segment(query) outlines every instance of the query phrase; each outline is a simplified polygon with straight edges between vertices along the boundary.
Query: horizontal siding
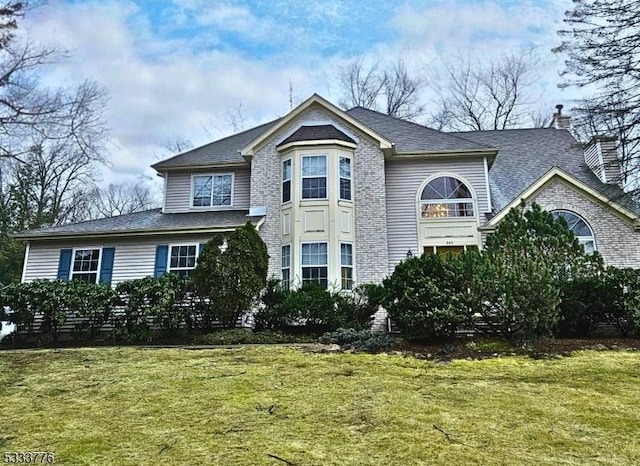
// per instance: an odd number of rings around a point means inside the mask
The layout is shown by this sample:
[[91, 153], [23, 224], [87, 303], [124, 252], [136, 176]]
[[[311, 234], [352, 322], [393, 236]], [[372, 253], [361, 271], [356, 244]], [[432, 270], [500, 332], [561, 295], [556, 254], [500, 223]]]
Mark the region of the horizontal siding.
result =
[[[166, 178], [165, 213], [177, 213], [190, 211], [191, 195], [191, 176], [195, 173], [216, 173], [213, 171], [208, 170], [197, 172], [168, 172]], [[237, 209], [249, 209], [250, 183], [250, 169], [238, 169], [233, 171], [234, 175], [234, 192], [233, 207]], [[219, 170], [220, 173], [230, 173], [230, 170]]]
[[489, 209], [483, 158], [460, 157], [454, 158], [387, 162], [385, 167], [387, 202], [388, 240], [389, 254], [389, 270], [392, 271], [396, 264], [405, 258], [409, 249], [416, 255], [418, 248], [416, 198], [419, 188], [426, 179], [442, 172], [457, 175], [467, 181], [476, 193], [481, 218]]
[[49, 241], [31, 242], [28, 255], [24, 280], [28, 282], [37, 279], [49, 279], [53, 280], [57, 278], [58, 265], [61, 249], [68, 248], [88, 248], [111, 247], [115, 248], [114, 264], [112, 278], [113, 285], [123, 281], [153, 275], [154, 270], [156, 246], [160, 244], [198, 243], [206, 243], [211, 237], [206, 235], [180, 235], [180, 236], [108, 240], [96, 240], [91, 242], [84, 240], [75, 242], [69, 241], [53, 242]]

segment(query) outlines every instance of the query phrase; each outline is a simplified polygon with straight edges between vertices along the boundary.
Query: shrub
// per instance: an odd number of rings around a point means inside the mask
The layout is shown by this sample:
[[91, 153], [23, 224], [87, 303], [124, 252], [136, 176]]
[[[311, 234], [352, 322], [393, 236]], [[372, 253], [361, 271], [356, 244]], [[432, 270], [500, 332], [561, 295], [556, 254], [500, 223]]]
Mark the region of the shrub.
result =
[[369, 330], [358, 330], [351, 328], [346, 329], [342, 328], [332, 332], [328, 332], [322, 335], [318, 340], [321, 344], [338, 344], [344, 349], [350, 349], [357, 351], [372, 353], [380, 352], [389, 348], [397, 341], [390, 335], [382, 333], [374, 333]]
[[377, 312], [383, 301], [384, 297], [384, 289], [381, 285], [373, 284], [364, 284], [357, 287], [350, 293], [337, 294], [335, 297], [336, 303], [336, 313], [342, 325], [359, 329], [367, 329], [371, 327], [373, 315]]
[[560, 291], [564, 284], [572, 281], [573, 277], [581, 275], [592, 259], [586, 256], [583, 249], [562, 218], [554, 219], [553, 215], [534, 203], [526, 211], [524, 204], [519, 208], [512, 208], [493, 234], [489, 236], [476, 273], [472, 280], [472, 289], [483, 297], [479, 308], [484, 320], [508, 338], [530, 340], [552, 335], [559, 319]]
[[384, 305], [390, 316], [402, 331], [411, 337], [419, 339], [448, 339], [453, 337], [457, 329], [471, 322], [472, 312], [468, 305], [469, 297], [466, 288], [462, 287], [456, 259], [442, 260], [438, 255], [426, 254], [419, 257], [409, 259], [398, 264], [391, 276], [383, 280], [384, 292]]
[[611, 267], [607, 269], [605, 278], [607, 286], [615, 297], [613, 305], [609, 307], [606, 313], [606, 322], [614, 324], [622, 336], [640, 336], [640, 270], [636, 269], [625, 268], [621, 269]]
[[287, 334], [279, 331], [266, 330], [258, 332], [253, 332], [247, 329], [225, 329], [196, 337], [194, 341], [201, 344], [220, 345], [253, 344], [273, 344], [309, 342], [315, 341], [313, 337]]
[[590, 335], [602, 323], [607, 321], [607, 317], [618, 298], [619, 289], [608, 275], [599, 256], [595, 256], [592, 261], [592, 267], [574, 275], [575, 276], [561, 284], [561, 301], [559, 307], [559, 319], [555, 335], [562, 337], [581, 337]]
[[226, 328], [234, 327], [242, 313], [251, 309], [255, 305], [260, 294], [265, 287], [268, 268], [268, 256], [266, 246], [251, 223], [247, 222], [245, 226], [236, 230], [227, 239], [227, 248], [221, 252], [222, 240], [220, 236], [216, 236], [208, 242], [200, 256], [193, 277], [196, 291], [201, 296], [209, 300], [209, 309]]
[[299, 289], [288, 292], [284, 301], [280, 304], [272, 307], [270, 311], [271, 321], [275, 323], [275, 328], [288, 328], [298, 325], [304, 325], [309, 331], [328, 330], [336, 329], [341, 326], [342, 318], [336, 314], [336, 298], [320, 284], [316, 282], [305, 282], [303, 286]]
[[69, 293], [68, 295], [71, 299], [66, 306], [71, 316], [80, 318], [80, 321], [75, 324], [73, 334], [76, 339], [95, 339], [99, 334], [104, 324], [108, 322], [116, 300], [116, 294], [110, 285], [101, 283], [99, 284], [88, 283], [83, 281], [72, 281], [64, 283]]
[[35, 336], [34, 324], [38, 315], [42, 318], [39, 330], [40, 337], [47, 341], [57, 341], [60, 333], [60, 329], [70, 318], [82, 318], [81, 322], [75, 324], [74, 331], [75, 338], [86, 337], [95, 338], [103, 325], [107, 321], [114, 302], [114, 293], [108, 285], [88, 283], [80, 281], [36, 280], [26, 283], [9, 285], [3, 289], [3, 305], [7, 305], [13, 310], [12, 321], [18, 325], [19, 329], [28, 336]]

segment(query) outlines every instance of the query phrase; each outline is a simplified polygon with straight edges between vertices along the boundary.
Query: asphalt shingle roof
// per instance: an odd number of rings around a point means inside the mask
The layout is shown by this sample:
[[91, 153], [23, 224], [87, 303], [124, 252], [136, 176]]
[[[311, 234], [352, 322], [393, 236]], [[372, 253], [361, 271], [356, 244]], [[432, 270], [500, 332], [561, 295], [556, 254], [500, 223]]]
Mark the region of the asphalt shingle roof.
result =
[[411, 122], [393, 117], [361, 107], [356, 107], [345, 112], [395, 144], [398, 153], [407, 153], [427, 151], [490, 150], [491, 146], [476, 142], [454, 134], [446, 133]]
[[167, 231], [185, 230], [227, 227], [231, 228], [242, 226], [248, 221], [256, 224], [262, 217], [248, 216], [248, 210], [238, 210], [203, 212], [175, 213], [162, 213], [160, 208], [141, 212], [82, 222], [23, 232], [14, 236], [19, 239], [33, 239], [42, 237], [78, 235], [103, 235], [149, 231], [161, 233]]
[[353, 139], [342, 132], [332, 125], [319, 125], [315, 126], [302, 126], [277, 146], [282, 146], [293, 142], [323, 140], [339, 140], [349, 142], [354, 144], [356, 143]]
[[241, 156], [239, 152], [243, 147], [266, 131], [279, 121], [279, 119], [275, 120], [236, 134], [210, 143], [197, 148], [193, 149], [152, 165], [152, 168], [161, 171], [164, 169], [187, 166], [195, 166], [211, 164], [225, 164], [246, 163], [246, 160]]
[[493, 206], [496, 211], [501, 210], [515, 199], [524, 191], [553, 167], [559, 168], [606, 196], [635, 212], [640, 212], [637, 204], [617, 186], [602, 183], [585, 163], [582, 147], [570, 133], [569, 131], [551, 128], [538, 128], [536, 129], [522, 129], [487, 131], [461, 132], [451, 133], [482, 144], [490, 145], [498, 149], [498, 154], [489, 172], [490, 185]]

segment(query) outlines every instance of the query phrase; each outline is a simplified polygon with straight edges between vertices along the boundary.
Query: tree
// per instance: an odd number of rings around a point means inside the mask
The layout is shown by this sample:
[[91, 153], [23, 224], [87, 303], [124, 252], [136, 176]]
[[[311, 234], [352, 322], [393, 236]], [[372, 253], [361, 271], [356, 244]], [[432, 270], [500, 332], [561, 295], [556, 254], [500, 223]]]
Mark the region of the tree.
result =
[[89, 203], [88, 210], [89, 208], [88, 216], [91, 218], [101, 218], [127, 214], [143, 211], [153, 208], [157, 203], [148, 185], [137, 183], [132, 183], [123, 182], [115, 184], [110, 184], [105, 188], [95, 187], [88, 195]]
[[432, 112], [429, 124], [438, 128], [459, 131], [499, 130], [530, 125], [539, 120], [529, 94], [531, 86], [536, 80], [535, 72], [536, 61], [529, 52], [504, 54], [498, 58], [488, 61], [473, 60], [469, 58], [443, 64], [447, 75], [444, 87], [437, 89], [440, 101], [438, 107]]
[[564, 69], [561, 75], [564, 79], [560, 87], [573, 86], [587, 90], [589, 96], [574, 110], [579, 136], [608, 135], [618, 138], [618, 151], [624, 169], [623, 178], [637, 178], [639, 171], [640, 141], [640, 3], [636, 0], [573, 0], [573, 8], [565, 12], [564, 22], [568, 27], [557, 32], [563, 40], [553, 51], [565, 55]]
[[199, 295], [210, 300], [210, 304], [213, 313], [225, 327], [231, 328], [235, 326], [242, 313], [248, 311], [256, 302], [261, 292], [265, 288], [268, 269], [268, 256], [266, 246], [251, 223], [247, 222], [243, 227], [238, 229], [227, 238], [227, 248], [222, 252], [223, 239], [217, 235], [207, 243], [199, 258], [193, 274], [194, 284]]
[[339, 105], [345, 109], [358, 106], [378, 111], [382, 109], [387, 114], [393, 117], [413, 120], [424, 113], [425, 107], [419, 102], [419, 93], [425, 83], [419, 78], [411, 74], [402, 60], [382, 67], [377, 64], [367, 67], [362, 58], [353, 61], [339, 71], [339, 84], [342, 96], [339, 100]]
[[8, 237], [10, 233], [82, 219], [87, 192], [94, 183], [96, 166], [105, 161], [104, 146], [106, 131], [102, 112], [105, 107], [106, 93], [94, 83], [87, 81], [75, 88], [48, 89], [41, 86], [38, 79], [43, 67], [62, 55], [53, 49], [36, 47], [30, 42], [20, 42], [15, 39], [14, 32], [27, 7], [23, 2], [7, 2], [0, 10], [0, 243], [2, 250], [0, 257], [0, 279], [5, 282], [19, 278], [24, 247]]
[[485, 321], [492, 323], [506, 337], [528, 340], [551, 335], [560, 317], [559, 306], [564, 285], [591, 267], [592, 262], [600, 260], [597, 253], [591, 257], [586, 255], [583, 249], [563, 218], [557, 218], [534, 203], [528, 208], [523, 204], [518, 208], [512, 208], [501, 222], [494, 233], [489, 236], [475, 274], [471, 276], [471, 288], [474, 294], [481, 296], [481, 313]]

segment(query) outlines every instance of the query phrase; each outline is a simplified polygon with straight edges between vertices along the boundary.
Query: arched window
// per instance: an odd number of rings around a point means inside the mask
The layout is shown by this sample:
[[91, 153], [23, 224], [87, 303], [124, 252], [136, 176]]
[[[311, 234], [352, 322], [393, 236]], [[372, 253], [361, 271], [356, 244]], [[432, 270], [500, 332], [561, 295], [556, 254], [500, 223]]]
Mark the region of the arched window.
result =
[[587, 254], [593, 253], [596, 249], [595, 238], [592, 230], [588, 223], [583, 218], [572, 212], [564, 210], [557, 210], [552, 212], [553, 216], [556, 218], [560, 217], [564, 218], [568, 225], [570, 230], [571, 230], [579, 241], [583, 246]]
[[473, 197], [468, 186], [461, 181], [451, 176], [441, 176], [430, 181], [423, 190], [420, 198], [422, 218], [441, 218], [474, 217]]

